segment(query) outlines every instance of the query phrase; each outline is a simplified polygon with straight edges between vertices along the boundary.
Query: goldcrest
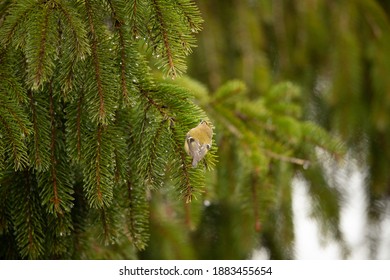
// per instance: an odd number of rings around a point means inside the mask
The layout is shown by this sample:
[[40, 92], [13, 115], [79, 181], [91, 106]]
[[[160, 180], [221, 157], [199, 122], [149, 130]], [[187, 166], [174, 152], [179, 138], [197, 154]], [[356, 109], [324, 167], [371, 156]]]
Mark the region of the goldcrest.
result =
[[199, 125], [189, 131], [186, 135], [185, 143], [184, 147], [188, 155], [192, 157], [192, 167], [196, 167], [199, 161], [201, 161], [206, 154], [210, 150], [212, 143], [212, 139], [213, 131], [210, 123], [206, 121], [202, 120]]

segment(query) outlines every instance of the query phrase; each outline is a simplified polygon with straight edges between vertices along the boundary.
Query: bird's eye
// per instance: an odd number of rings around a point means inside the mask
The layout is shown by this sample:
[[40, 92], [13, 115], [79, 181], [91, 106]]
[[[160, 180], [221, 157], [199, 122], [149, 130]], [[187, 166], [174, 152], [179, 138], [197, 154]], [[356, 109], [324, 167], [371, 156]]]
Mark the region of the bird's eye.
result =
[[208, 144], [206, 146], [209, 151], [211, 147], [211, 146], [212, 145]]

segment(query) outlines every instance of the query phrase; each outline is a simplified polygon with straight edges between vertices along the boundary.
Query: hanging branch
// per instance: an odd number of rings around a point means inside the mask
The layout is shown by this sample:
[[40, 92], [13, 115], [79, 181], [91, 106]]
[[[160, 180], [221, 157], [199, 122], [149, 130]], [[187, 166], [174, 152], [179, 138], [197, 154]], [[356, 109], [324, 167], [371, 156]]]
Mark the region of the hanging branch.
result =
[[96, 32], [93, 18], [94, 12], [92, 9], [90, 1], [86, 0], [85, 3], [88, 19], [89, 27], [91, 34], [91, 41], [92, 58], [96, 85], [98, 98], [98, 104], [97, 116], [98, 122], [106, 123], [107, 119], [107, 114], [105, 106], [105, 94], [103, 88], [102, 75], [101, 71], [102, 73], [100, 58], [98, 54], [98, 40]]

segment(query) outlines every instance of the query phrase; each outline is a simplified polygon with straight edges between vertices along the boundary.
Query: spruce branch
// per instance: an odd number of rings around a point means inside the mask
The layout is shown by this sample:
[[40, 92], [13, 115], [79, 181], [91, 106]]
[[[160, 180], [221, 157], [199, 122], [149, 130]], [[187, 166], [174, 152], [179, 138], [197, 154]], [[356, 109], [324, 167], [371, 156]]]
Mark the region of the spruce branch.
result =
[[13, 183], [15, 184], [12, 193], [12, 219], [14, 234], [21, 257], [25, 258], [36, 259], [40, 257], [44, 254], [44, 240], [45, 238], [43, 213], [37, 193], [33, 191], [36, 187], [35, 179], [33, 175], [30, 171], [26, 170], [17, 174], [17, 178], [15, 178]]
[[105, 123], [106, 117], [105, 101], [102, 82], [101, 71], [100, 59], [98, 53], [98, 40], [97, 35], [95, 29], [95, 24], [93, 18], [94, 11], [92, 9], [90, 1], [86, 0], [85, 3], [88, 19], [89, 29], [91, 33], [91, 40], [92, 58], [97, 89], [98, 98], [99, 102], [98, 110], [97, 115], [98, 113], [98, 121], [104, 123]]
[[[186, 71], [186, 64], [184, 59], [191, 51], [195, 44], [195, 40], [194, 35], [200, 27], [201, 19], [199, 14], [192, 4], [188, 1], [173, 1], [149, 0], [150, 12], [150, 19], [148, 19], [148, 34], [147, 39], [150, 44], [153, 54], [157, 59], [157, 68], [162, 67], [165, 73], [173, 79], [180, 75]], [[193, 27], [188, 27], [193, 23]]]
[[109, 140], [112, 136], [106, 125], [98, 124], [96, 128], [87, 135], [85, 140], [87, 144], [85, 148], [85, 158], [83, 159], [84, 171], [85, 175], [84, 182], [85, 183], [84, 188], [89, 203], [92, 208], [97, 208], [99, 209], [109, 207], [113, 198], [113, 185], [114, 177], [113, 154], [113, 148]]
[[0, 56], [0, 62], [3, 68], [0, 71], [0, 78], [2, 82], [0, 86], [0, 91], [9, 93], [9, 99], [13, 99], [21, 104], [26, 104], [28, 101], [26, 89], [22, 85], [20, 80], [13, 74], [12, 63], [7, 57], [6, 50]]
[[[14, 162], [12, 164], [16, 170], [21, 169], [28, 165], [28, 161], [26, 139], [31, 133], [31, 123], [21, 105], [25, 102], [26, 99], [25, 92], [18, 81], [8, 73], [0, 71], [0, 76], [3, 80], [0, 86], [0, 133], [2, 141], [0, 143], [2, 152], [0, 156], [3, 160], [5, 156], [10, 157], [9, 160]], [[11, 70], [8, 66], [6, 61], [2, 61], [5, 67], [4, 71]]]
[[[145, 191], [141, 184], [134, 185], [132, 181], [128, 179], [126, 183], [129, 206], [128, 211], [126, 211], [128, 217], [127, 220], [128, 220], [127, 224], [129, 229], [129, 233], [134, 244], [140, 251], [146, 248], [147, 242], [149, 238], [148, 226], [149, 212], [149, 206], [146, 200]], [[132, 178], [130, 172], [128, 178]]]
[[54, 215], [48, 214], [46, 220], [46, 237], [44, 250], [49, 259], [71, 259], [72, 253], [73, 250], [69, 250], [73, 244], [72, 233], [74, 233], [74, 230], [70, 212], [67, 212], [62, 215]]
[[96, 157], [96, 166], [95, 164], [96, 172], [96, 190], [97, 204], [99, 205], [103, 205], [102, 200], [103, 202], [102, 193], [102, 189], [101, 191], [102, 185], [101, 186], [102, 181], [101, 164], [102, 150], [101, 152], [102, 137], [103, 129], [102, 125], [98, 125], [97, 132], [97, 138]]
[[345, 147], [342, 142], [338, 137], [334, 136], [330, 136], [325, 130], [314, 123], [309, 121], [305, 121], [302, 125], [302, 131], [304, 139], [306, 142], [321, 148], [331, 153], [336, 159], [341, 160], [346, 152]]
[[[20, 111], [20, 103], [16, 102], [10, 98], [9, 97], [1, 96], [1, 103], [0, 105], [5, 112], [3, 113], [9, 114], [9, 115], [18, 126], [21, 132], [22, 137], [28, 136], [30, 133], [30, 123], [27, 118], [27, 117], [21, 109]], [[2, 98], [5, 97], [5, 100]]]
[[202, 30], [202, 25], [203, 21], [200, 15], [200, 12], [198, 8], [195, 3], [194, 3], [190, 0], [174, 0], [175, 3], [177, 7], [179, 7], [178, 11], [183, 15], [185, 23], [186, 21], [187, 23], [191, 33], [197, 33]]
[[81, 153], [82, 133], [82, 124], [81, 126], [82, 120], [82, 114], [83, 94], [80, 94], [78, 100], [76, 101], [77, 105], [76, 118], [76, 145], [77, 157], [80, 161], [81, 157]]
[[85, 136], [87, 129], [87, 116], [86, 112], [85, 103], [84, 88], [80, 87], [77, 99], [70, 101], [68, 105], [65, 109], [66, 115], [65, 114], [66, 119], [65, 128], [66, 126], [67, 152], [69, 153], [71, 161], [75, 163], [80, 162], [83, 158], [83, 137]]
[[73, 56], [77, 59], [83, 60], [86, 56], [90, 54], [89, 44], [87, 40], [87, 35], [86, 28], [84, 24], [80, 18], [76, 10], [66, 1], [61, 1], [56, 3], [56, 7], [60, 13], [64, 18], [60, 17], [62, 25], [64, 26], [64, 30], [63, 34], [66, 35], [70, 32], [72, 40], [72, 45], [66, 47], [71, 47], [72, 52]]
[[107, 208], [103, 208], [99, 209], [100, 219], [102, 226], [102, 231], [100, 235], [101, 238], [103, 242], [106, 246], [114, 244], [118, 241], [118, 213], [116, 213], [116, 211], [117, 207], [111, 207]]
[[21, 169], [27, 165], [27, 159], [25, 155], [26, 149], [24, 143], [20, 139], [20, 132], [14, 129], [14, 127], [0, 114], [0, 122], [1, 124], [0, 131], [3, 132], [10, 147], [10, 153], [7, 152], [7, 146], [3, 147], [3, 155], [9, 154], [14, 161], [13, 165], [14, 165], [15, 170]]
[[57, 160], [55, 157], [55, 145], [57, 140], [56, 133], [56, 127], [54, 114], [55, 114], [54, 110], [53, 90], [52, 85], [50, 82], [49, 89], [49, 94], [50, 106], [49, 110], [51, 127], [51, 134], [50, 153], [51, 171], [52, 191], [53, 195], [50, 201], [53, 204], [55, 212], [61, 215], [63, 214], [60, 204], [61, 203], [58, 192], [58, 181], [56, 169], [57, 165]]
[[24, 0], [12, 3], [9, 8], [9, 14], [5, 17], [4, 21], [1, 26], [0, 33], [0, 41], [3, 46], [7, 46], [12, 42], [15, 47], [18, 48], [25, 44], [25, 40], [28, 33], [24, 31], [27, 29], [27, 25], [30, 18], [37, 6], [37, 2], [33, 0]]
[[54, 222], [55, 228], [59, 227], [64, 230], [57, 229], [64, 235], [68, 233], [71, 226], [68, 216], [73, 206], [73, 188], [70, 182], [73, 169], [66, 169], [68, 162], [68, 154], [65, 152], [64, 135], [62, 128], [63, 117], [62, 113], [63, 109], [59, 98], [60, 94], [56, 94], [56, 90], [53, 79], [48, 84], [47, 94], [49, 99], [48, 110], [49, 124], [49, 138], [48, 143], [49, 161], [47, 170], [42, 170], [38, 172], [36, 177], [40, 193], [40, 197], [43, 205], [48, 213], [58, 218], [58, 221]]
[[50, 137], [49, 122], [50, 124], [48, 109], [48, 100], [43, 98], [42, 94], [35, 94], [34, 95], [32, 91], [28, 91], [28, 95], [30, 100], [29, 108], [31, 113], [32, 123], [32, 138], [30, 142], [32, 146], [30, 158], [31, 156], [32, 165], [39, 171], [43, 170], [47, 170], [49, 164], [49, 160], [50, 156], [47, 147], [50, 146]]
[[122, 98], [121, 102], [123, 102], [126, 106], [130, 104], [132, 99], [131, 93], [135, 93], [134, 84], [137, 80], [136, 75], [137, 70], [135, 66], [139, 65], [139, 61], [134, 57], [138, 55], [134, 48], [134, 44], [131, 38], [130, 30], [128, 26], [128, 20], [126, 12], [128, 3], [122, 3], [122, 1], [108, 1], [112, 17], [115, 35], [115, 41], [117, 41], [118, 45], [116, 49], [117, 53], [120, 75], [120, 87]]
[[127, 64], [126, 55], [126, 46], [123, 31], [119, 25], [117, 28], [119, 36], [120, 54], [120, 65], [121, 85], [121, 90], [123, 98], [125, 101], [129, 100], [129, 95], [127, 81], [126, 77], [127, 73], [127, 68], [128, 68]]
[[171, 125], [170, 128], [174, 141], [174, 150], [175, 154], [179, 156], [178, 160], [178, 164], [175, 165], [181, 169], [178, 170], [181, 170], [180, 174], [177, 174], [180, 184], [179, 186], [179, 190], [186, 203], [192, 202], [194, 188], [191, 182], [191, 176], [189, 168], [190, 168], [188, 164], [186, 159], [186, 155], [182, 145], [182, 141], [177, 140], [181, 138], [173, 125]]
[[80, 8], [80, 3], [77, 7], [73, 7], [69, 1], [56, 2], [56, 8], [54, 11], [58, 20], [58, 56], [61, 62], [58, 66], [61, 70], [57, 71], [58, 78], [65, 95], [73, 88], [73, 81], [77, 72], [77, 63], [86, 59], [91, 53], [89, 41], [87, 35], [87, 24], [82, 19], [78, 11]]
[[159, 122], [152, 138], [151, 137], [151, 142], [148, 148], [151, 151], [148, 160], [146, 168], [146, 176], [145, 181], [148, 185], [152, 185], [158, 187], [160, 187], [163, 183], [163, 167], [166, 163], [166, 157], [167, 159], [166, 153], [164, 149], [168, 149], [170, 148], [163, 144], [167, 141], [163, 141], [164, 131], [166, 122], [163, 118], [163, 120]]
[[275, 153], [275, 152], [268, 150], [264, 150], [264, 153], [271, 158], [273, 158], [282, 161], [295, 164], [304, 166], [306, 168], [310, 163], [310, 161], [309, 160], [293, 157], [291, 157]]
[[106, 7], [102, 7], [96, 3], [89, 0], [84, 2], [90, 35], [91, 45], [91, 55], [86, 63], [91, 64], [93, 71], [92, 73], [87, 72], [88, 78], [87, 82], [88, 86], [86, 94], [88, 105], [88, 110], [90, 111], [92, 119], [98, 123], [106, 124], [110, 123], [113, 119], [117, 103], [118, 96], [117, 91], [118, 82], [117, 78], [117, 69], [114, 64], [114, 55], [115, 53], [112, 48], [112, 44], [116, 44], [113, 40], [113, 36], [109, 36], [105, 26], [102, 26], [105, 14], [99, 10], [103, 8], [106, 9]]
[[168, 24], [166, 20], [163, 15], [163, 11], [161, 6], [158, 0], [151, 0], [152, 6], [155, 13], [156, 19], [156, 21], [159, 27], [160, 36], [162, 37], [163, 49], [163, 54], [166, 59], [167, 59], [168, 69], [168, 75], [174, 78], [177, 76], [176, 65], [175, 66], [172, 50], [171, 41], [169, 37], [169, 29]]
[[43, 84], [51, 79], [54, 72], [55, 65], [54, 61], [58, 55], [57, 41], [58, 35], [57, 23], [53, 6], [42, 3], [40, 6], [39, 4], [32, 15], [30, 15], [30, 30], [26, 39], [26, 46], [23, 51], [26, 57], [27, 67], [27, 75], [28, 73], [27, 81], [33, 90], [36, 90], [44, 85]]
[[127, 10], [129, 15], [129, 20], [130, 20], [129, 24], [131, 31], [132, 37], [133, 39], [137, 39], [145, 35], [145, 21], [146, 5], [147, 1], [137, 0], [130, 0], [128, 6]]
[[48, 28], [49, 16], [51, 11], [46, 7], [44, 10], [44, 14], [43, 19], [42, 26], [40, 26], [41, 31], [40, 42], [40, 46], [38, 50], [37, 63], [36, 70], [33, 79], [33, 87], [36, 88], [40, 85], [42, 84], [42, 79], [44, 75], [44, 64], [45, 54], [47, 39], [47, 34], [49, 27]]

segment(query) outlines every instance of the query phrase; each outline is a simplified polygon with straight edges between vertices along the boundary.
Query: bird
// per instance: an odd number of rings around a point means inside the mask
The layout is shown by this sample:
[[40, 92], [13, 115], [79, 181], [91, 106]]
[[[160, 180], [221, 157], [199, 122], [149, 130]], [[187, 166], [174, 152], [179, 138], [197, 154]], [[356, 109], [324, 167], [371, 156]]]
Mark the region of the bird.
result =
[[189, 130], [186, 136], [184, 146], [186, 151], [188, 155], [192, 157], [192, 165], [195, 169], [198, 164], [204, 157], [211, 148], [212, 142], [213, 131], [210, 122], [203, 120], [201, 120], [199, 124], [195, 127]]

